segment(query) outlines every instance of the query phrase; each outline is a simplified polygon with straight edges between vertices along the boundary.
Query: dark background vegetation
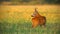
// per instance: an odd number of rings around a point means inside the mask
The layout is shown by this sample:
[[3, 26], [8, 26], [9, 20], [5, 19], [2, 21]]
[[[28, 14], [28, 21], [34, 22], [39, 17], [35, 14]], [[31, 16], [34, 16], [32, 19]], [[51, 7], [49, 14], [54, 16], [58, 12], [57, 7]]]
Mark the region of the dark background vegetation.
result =
[[13, 4], [34, 4], [32, 5], [37, 4], [60, 4], [60, 0], [0, 0], [0, 4], [2, 4], [4, 2], [9, 2]]

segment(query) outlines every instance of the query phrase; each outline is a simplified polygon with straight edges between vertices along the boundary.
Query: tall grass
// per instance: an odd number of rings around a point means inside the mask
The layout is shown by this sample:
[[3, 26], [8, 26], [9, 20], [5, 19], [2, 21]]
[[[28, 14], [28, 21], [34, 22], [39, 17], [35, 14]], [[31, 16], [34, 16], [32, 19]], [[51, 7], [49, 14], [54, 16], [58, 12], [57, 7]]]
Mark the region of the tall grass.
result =
[[59, 23], [51, 24], [47, 23], [45, 28], [39, 26], [35, 28], [32, 28], [32, 26], [31, 22], [29, 23], [13, 23], [15, 24], [9, 23], [0, 23], [0, 33], [3, 34], [59, 34], [60, 32], [60, 24]]
[[[0, 34], [59, 34], [60, 32], [60, 15], [59, 17], [60, 13], [59, 15], [60, 10], [58, 6], [1, 6], [0, 11]], [[37, 9], [39, 13], [43, 16], [45, 16], [47, 20], [46, 25], [46, 27], [44, 28], [39, 26], [35, 28], [32, 28], [32, 23], [31, 19], [32, 19], [31, 15], [34, 11], [34, 8], [38, 7], [37, 8], [39, 9]]]

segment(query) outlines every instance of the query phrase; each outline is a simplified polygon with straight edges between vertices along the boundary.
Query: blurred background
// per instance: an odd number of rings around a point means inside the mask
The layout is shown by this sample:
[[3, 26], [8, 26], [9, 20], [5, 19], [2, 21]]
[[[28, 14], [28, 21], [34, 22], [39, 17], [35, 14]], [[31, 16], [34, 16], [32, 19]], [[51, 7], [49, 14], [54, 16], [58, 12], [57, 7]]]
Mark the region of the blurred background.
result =
[[[0, 0], [0, 34], [60, 34], [60, 0]], [[31, 22], [32, 17], [31, 16], [35, 10], [33, 9], [37, 8], [37, 12], [38, 10], [39, 14], [41, 14], [41, 15], [46, 17], [46, 27], [45, 28], [38, 26], [36, 28], [32, 28], [32, 20]]]
[[60, 0], [0, 0], [0, 4], [4, 4], [7, 5], [5, 4], [12, 5], [35, 5], [46, 4], [60, 4]]

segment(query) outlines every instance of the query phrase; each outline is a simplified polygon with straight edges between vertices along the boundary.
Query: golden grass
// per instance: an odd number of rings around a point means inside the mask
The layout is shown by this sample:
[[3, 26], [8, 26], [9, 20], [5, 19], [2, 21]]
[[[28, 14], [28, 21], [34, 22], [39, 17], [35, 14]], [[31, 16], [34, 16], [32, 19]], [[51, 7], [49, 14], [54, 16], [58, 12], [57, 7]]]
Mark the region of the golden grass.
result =
[[56, 20], [57, 19], [57, 14], [58, 16], [60, 15], [55, 13], [59, 13], [60, 11], [60, 7], [59, 9], [60, 6], [58, 5], [46, 5], [34, 6], [27, 6], [29, 5], [25, 6], [27, 5], [17, 6], [11, 6], [13, 5], [8, 6], [4, 5], [6, 6], [0, 6], [1, 8], [0, 9], [0, 13], [3, 13], [1, 14], [0, 15], [1, 17], [0, 18], [8, 18], [6, 17], [13, 19], [13, 18], [17, 20], [20, 18], [22, 18], [26, 20], [28, 20], [32, 18], [31, 16], [34, 11], [34, 10], [36, 7], [38, 11], [42, 16], [46, 16], [47, 19], [51, 21], [53, 20], [51, 19]]

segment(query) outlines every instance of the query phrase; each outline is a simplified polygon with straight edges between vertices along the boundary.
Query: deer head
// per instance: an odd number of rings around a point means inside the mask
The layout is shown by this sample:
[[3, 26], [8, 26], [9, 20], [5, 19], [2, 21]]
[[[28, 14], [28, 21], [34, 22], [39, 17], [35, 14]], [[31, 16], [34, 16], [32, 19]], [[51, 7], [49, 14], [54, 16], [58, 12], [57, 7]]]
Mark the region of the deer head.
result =
[[35, 10], [31, 16], [34, 17], [38, 17], [39, 13], [38, 14], [37, 8], [33, 9]]

